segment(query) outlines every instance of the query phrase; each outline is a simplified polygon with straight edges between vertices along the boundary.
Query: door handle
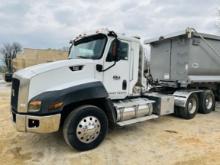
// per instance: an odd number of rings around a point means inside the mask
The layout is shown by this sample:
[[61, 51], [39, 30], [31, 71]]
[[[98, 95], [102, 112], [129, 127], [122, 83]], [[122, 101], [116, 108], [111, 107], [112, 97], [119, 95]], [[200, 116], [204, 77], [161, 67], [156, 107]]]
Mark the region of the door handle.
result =
[[125, 80], [123, 80], [122, 85], [122, 90], [126, 90], [127, 88], [127, 81]]

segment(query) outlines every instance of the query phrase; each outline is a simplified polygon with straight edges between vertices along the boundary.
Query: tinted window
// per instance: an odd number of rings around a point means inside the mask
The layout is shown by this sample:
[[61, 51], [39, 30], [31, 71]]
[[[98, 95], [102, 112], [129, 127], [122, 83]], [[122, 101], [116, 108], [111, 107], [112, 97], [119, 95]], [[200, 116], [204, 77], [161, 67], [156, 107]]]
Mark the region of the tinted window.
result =
[[[128, 43], [124, 43], [126, 42], [119, 41], [119, 46], [118, 51], [117, 55], [118, 53], [118, 60], [128, 60], [128, 52], [129, 48]], [[114, 59], [114, 53], [113, 53], [115, 45], [116, 45], [116, 41], [114, 40], [111, 44], [107, 57], [106, 61], [113, 61]]]
[[129, 51], [128, 47], [129, 49], [128, 43], [122, 42], [120, 42], [119, 47], [119, 59], [122, 60], [128, 60], [128, 49]]

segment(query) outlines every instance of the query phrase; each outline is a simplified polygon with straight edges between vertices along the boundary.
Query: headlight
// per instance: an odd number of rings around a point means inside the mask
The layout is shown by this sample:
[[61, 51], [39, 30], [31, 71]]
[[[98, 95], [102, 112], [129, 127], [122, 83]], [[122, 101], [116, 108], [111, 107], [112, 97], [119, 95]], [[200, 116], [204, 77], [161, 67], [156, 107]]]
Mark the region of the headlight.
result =
[[35, 112], [40, 111], [41, 105], [41, 101], [39, 100], [33, 100], [29, 102], [28, 109], [29, 112]]

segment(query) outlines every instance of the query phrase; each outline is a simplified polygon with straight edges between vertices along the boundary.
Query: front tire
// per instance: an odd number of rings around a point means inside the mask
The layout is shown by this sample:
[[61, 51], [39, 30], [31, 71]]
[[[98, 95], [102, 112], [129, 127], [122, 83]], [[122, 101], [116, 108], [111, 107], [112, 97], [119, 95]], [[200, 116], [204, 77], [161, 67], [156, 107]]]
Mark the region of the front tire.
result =
[[179, 108], [179, 116], [182, 118], [186, 119], [190, 119], [194, 118], [197, 113], [199, 106], [198, 96], [195, 94], [191, 94], [187, 100], [186, 102], [186, 106], [183, 108], [184, 107]]
[[206, 91], [202, 93], [200, 99], [200, 105], [199, 112], [205, 114], [207, 114], [213, 111], [214, 111], [215, 107], [215, 97], [212, 91]]
[[66, 142], [71, 148], [74, 148], [78, 150], [83, 151], [92, 149], [96, 147], [102, 142], [106, 135], [108, 128], [108, 121], [104, 111], [99, 108], [95, 106], [89, 105], [85, 105], [87, 106], [83, 106], [79, 107], [71, 112], [65, 120], [64, 122], [63, 131], [63, 135]]

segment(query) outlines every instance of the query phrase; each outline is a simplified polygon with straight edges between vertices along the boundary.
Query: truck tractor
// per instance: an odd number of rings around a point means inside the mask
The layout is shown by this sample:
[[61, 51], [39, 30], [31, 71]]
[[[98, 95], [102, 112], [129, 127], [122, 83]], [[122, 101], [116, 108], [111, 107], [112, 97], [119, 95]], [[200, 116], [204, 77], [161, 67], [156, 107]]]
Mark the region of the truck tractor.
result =
[[[141, 122], [156, 119], [162, 116], [172, 114], [185, 119], [193, 119], [198, 112], [205, 114], [209, 113], [215, 109], [215, 99], [219, 99], [220, 87], [220, 41], [220, 37], [206, 34], [198, 33], [194, 28], [188, 28], [181, 32], [142, 42], [139, 37], [131, 37], [105, 29], [80, 35], [70, 42], [69, 59], [65, 60], [32, 66], [18, 71], [13, 74], [11, 96], [11, 109], [13, 122], [17, 131], [39, 133], [49, 133], [61, 130], [63, 134], [65, 142], [72, 148], [82, 151], [92, 149], [98, 146], [103, 140], [108, 132], [108, 128], [117, 126], [122, 127]], [[150, 45], [151, 49], [151, 56], [149, 66], [146, 60], [144, 48], [144, 44]]]

